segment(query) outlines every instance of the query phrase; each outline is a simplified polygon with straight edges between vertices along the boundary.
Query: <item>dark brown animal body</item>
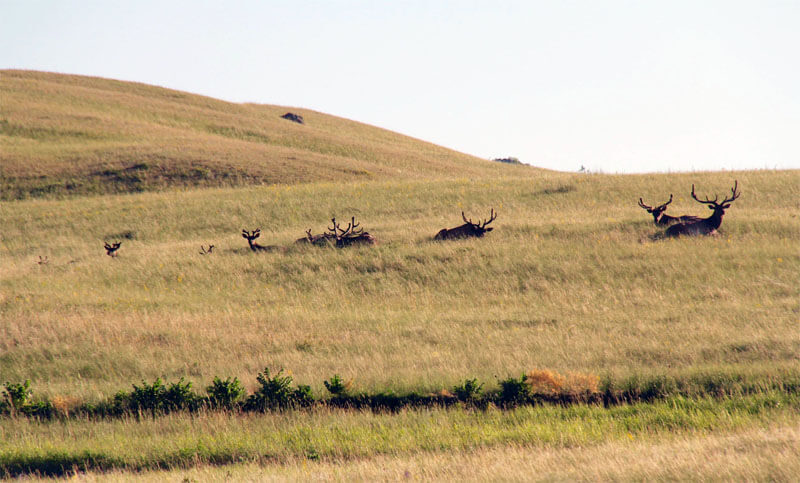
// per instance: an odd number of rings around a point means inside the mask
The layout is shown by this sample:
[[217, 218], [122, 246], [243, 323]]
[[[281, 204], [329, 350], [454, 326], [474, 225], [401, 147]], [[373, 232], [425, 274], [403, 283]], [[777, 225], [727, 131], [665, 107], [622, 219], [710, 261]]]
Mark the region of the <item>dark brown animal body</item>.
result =
[[673, 199], [673, 195], [670, 193], [670, 198], [666, 203], [653, 207], [644, 204], [642, 198], [639, 199], [639, 206], [645, 209], [649, 213], [653, 215], [655, 224], [658, 226], [669, 226], [680, 223], [689, 223], [702, 220], [700, 217], [686, 215], [675, 217], [664, 214], [664, 212]]
[[497, 218], [497, 217], [492, 208], [489, 220], [485, 220], [481, 223], [474, 223], [466, 218], [464, 213], [462, 210], [462, 218], [465, 222], [465, 224], [451, 229], [442, 229], [434, 236], [434, 240], [444, 240], [471, 237], [482, 237], [487, 232], [494, 229], [491, 227], [487, 228], [488, 223], [489, 224]]
[[726, 209], [730, 207], [730, 203], [737, 199], [741, 193], [737, 193], [738, 181], [735, 181], [735, 185], [732, 189], [732, 198], [726, 198], [719, 204], [717, 195], [714, 200], [707, 199], [701, 200], [696, 197], [694, 185], [692, 185], [692, 190], [691, 194], [694, 199], [699, 202], [707, 205], [713, 212], [710, 217], [689, 223], [676, 224], [669, 227], [664, 234], [668, 237], [708, 235], [712, 235], [716, 234], [716, 230], [721, 226], [722, 219]]
[[318, 246], [335, 245], [336, 243], [336, 236], [331, 233], [326, 233], [315, 235], [311, 234], [311, 229], [308, 229], [305, 237], [297, 239], [294, 244], [309, 244]]

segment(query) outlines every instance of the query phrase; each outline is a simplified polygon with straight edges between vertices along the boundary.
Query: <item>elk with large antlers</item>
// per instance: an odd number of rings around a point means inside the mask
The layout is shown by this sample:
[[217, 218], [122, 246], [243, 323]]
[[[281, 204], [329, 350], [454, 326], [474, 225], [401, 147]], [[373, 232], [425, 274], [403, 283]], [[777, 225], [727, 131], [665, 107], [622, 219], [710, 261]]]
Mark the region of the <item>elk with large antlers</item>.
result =
[[355, 217], [351, 217], [351, 221], [345, 229], [340, 228], [340, 226], [333, 217], [332, 220], [332, 227], [327, 228], [335, 238], [337, 247], [343, 247], [356, 244], [364, 244], [373, 245], [377, 243], [375, 237], [359, 228], [360, 223], [355, 222]]
[[664, 212], [673, 199], [673, 195], [670, 193], [670, 198], [666, 203], [653, 207], [644, 204], [642, 198], [639, 199], [639, 206], [646, 210], [649, 213], [653, 215], [655, 224], [658, 226], [669, 226], [680, 223], [689, 223], [701, 220], [701, 218], [699, 217], [687, 215], [676, 217], [664, 214]]
[[737, 191], [739, 181], [735, 181], [735, 186], [731, 189], [732, 195], [730, 198], [726, 197], [722, 202], [718, 202], [718, 196], [713, 200], [708, 199], [702, 200], [698, 199], [695, 193], [695, 188], [693, 183], [691, 195], [696, 201], [707, 205], [713, 212], [710, 217], [689, 223], [683, 223], [670, 226], [664, 234], [668, 237], [707, 235], [712, 235], [716, 234], [716, 230], [720, 227], [725, 210], [730, 207], [730, 204], [739, 197], [741, 193]]
[[117, 242], [110, 245], [108, 242], [104, 243], [104, 247], [107, 252], [107, 255], [113, 258], [117, 256], [117, 251], [120, 247], [122, 242]]
[[493, 230], [493, 227], [486, 227], [498, 217], [497, 216], [492, 207], [489, 220], [485, 220], [481, 223], [473, 223], [470, 218], [468, 220], [462, 210], [462, 217], [466, 224], [450, 229], [442, 229], [435, 235], [434, 240], [442, 240], [455, 239], [469, 237], [482, 237], [487, 232]]

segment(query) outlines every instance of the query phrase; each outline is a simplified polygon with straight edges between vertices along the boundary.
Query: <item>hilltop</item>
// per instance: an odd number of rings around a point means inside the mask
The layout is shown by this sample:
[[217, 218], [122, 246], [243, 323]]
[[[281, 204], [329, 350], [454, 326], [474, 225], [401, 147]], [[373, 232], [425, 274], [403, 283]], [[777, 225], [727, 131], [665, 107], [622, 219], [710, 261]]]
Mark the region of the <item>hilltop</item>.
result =
[[[349, 181], [353, 180], [467, 178], [504, 175], [531, 176], [541, 171], [527, 166], [515, 167], [494, 163], [379, 128], [306, 109], [282, 106], [232, 103], [198, 95], [143, 84], [83, 76], [3, 69], [0, 73], [0, 136], [3, 148], [0, 152], [0, 187], [3, 199], [80, 194], [152, 191], [171, 187], [212, 186], [233, 186], [255, 184], [291, 184], [321, 181]], [[289, 111], [303, 116], [306, 124], [299, 124], [280, 117]]]

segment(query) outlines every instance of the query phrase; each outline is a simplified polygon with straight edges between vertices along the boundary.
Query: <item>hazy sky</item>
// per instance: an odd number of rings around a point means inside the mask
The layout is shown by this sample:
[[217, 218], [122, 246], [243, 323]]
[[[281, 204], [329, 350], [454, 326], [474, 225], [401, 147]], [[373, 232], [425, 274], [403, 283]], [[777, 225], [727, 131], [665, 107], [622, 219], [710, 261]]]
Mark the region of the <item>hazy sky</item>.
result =
[[89, 75], [143, 82], [234, 101], [304, 107], [376, 125], [485, 158], [513, 156], [533, 165], [568, 171], [585, 167], [606, 172], [635, 172], [759, 168], [800, 168], [800, 1], [440, 1], [165, 1], [74, 1], [0, 0], [0, 68], [19, 68]]

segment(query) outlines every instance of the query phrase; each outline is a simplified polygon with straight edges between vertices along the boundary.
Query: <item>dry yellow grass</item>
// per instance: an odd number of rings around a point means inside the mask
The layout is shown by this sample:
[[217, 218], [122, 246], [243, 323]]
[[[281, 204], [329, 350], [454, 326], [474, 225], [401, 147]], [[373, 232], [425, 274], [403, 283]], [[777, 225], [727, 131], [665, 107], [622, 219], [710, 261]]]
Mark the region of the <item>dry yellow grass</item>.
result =
[[[232, 186], [244, 184], [288, 184], [325, 180], [334, 181], [504, 175], [529, 176], [542, 170], [521, 166], [500, 165], [371, 126], [304, 109], [264, 105], [230, 103], [187, 93], [134, 83], [79, 76], [3, 69], [0, 73], [0, 144], [0, 187], [4, 200], [20, 197], [90, 193], [135, 192], [181, 186]], [[305, 126], [281, 118], [288, 110], [303, 115], [306, 121]]]
[[72, 478], [78, 481], [161, 481], [165, 479], [197, 481], [384, 481], [406, 480], [515, 481], [638, 481], [671, 480], [732, 481], [795, 481], [800, 471], [800, 426], [777, 426], [730, 432], [637, 438], [593, 446], [582, 446], [551, 448], [515, 445], [456, 452], [423, 452], [406, 455], [385, 456], [336, 462], [315, 462], [304, 459], [291, 460], [280, 464], [250, 464], [219, 467], [207, 466], [166, 472], [86, 474]]

